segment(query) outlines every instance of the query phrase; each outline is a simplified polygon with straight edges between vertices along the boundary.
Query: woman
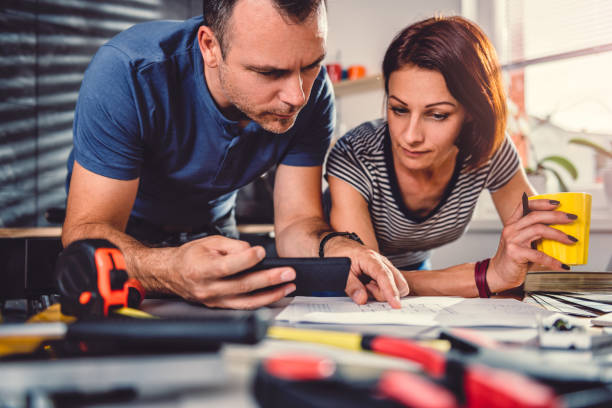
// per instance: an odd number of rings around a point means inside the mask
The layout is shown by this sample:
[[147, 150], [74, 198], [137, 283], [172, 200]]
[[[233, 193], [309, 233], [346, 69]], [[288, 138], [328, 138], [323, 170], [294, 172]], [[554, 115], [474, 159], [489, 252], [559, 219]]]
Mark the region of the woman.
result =
[[[521, 285], [531, 262], [555, 269], [570, 269], [566, 265], [530, 247], [531, 242], [541, 238], [553, 239], [571, 245], [576, 239], [546, 225], [572, 222], [576, 215], [553, 211], [559, 202], [544, 200], [529, 201], [531, 213], [523, 217], [522, 194], [533, 195], [514, 146], [505, 135], [507, 113], [499, 63], [491, 43], [477, 26], [462, 17], [435, 17], [411, 25], [398, 34], [387, 50], [383, 64], [383, 71], [386, 96], [386, 119], [365, 123], [350, 131], [337, 142], [329, 156], [326, 175], [330, 188], [332, 203], [330, 222], [335, 231], [354, 231], [368, 247], [387, 257], [401, 272], [414, 295], [455, 295], [467, 297], [485, 296]], [[423, 270], [433, 249], [455, 240], [462, 235], [470, 220], [479, 195], [484, 188], [489, 190], [504, 226], [498, 250], [490, 260], [459, 265], [436, 271]], [[361, 296], [364, 284], [355, 280], [347, 285], [347, 292], [358, 304], [367, 301]], [[383, 300], [376, 282], [365, 283], [370, 296]]]

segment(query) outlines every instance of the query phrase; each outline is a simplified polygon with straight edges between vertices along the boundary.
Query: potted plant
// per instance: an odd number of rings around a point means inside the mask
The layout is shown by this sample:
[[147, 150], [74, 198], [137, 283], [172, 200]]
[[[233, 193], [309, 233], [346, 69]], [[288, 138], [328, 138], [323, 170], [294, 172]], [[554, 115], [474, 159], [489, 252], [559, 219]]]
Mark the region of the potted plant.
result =
[[602, 146], [596, 143], [586, 139], [582, 138], [571, 138], [568, 143], [580, 145], [592, 148], [593, 149], [598, 153], [601, 154], [606, 157], [612, 159], [612, 151], [606, 149]]
[[[581, 138], [573, 138], [569, 140], [569, 143], [580, 145], [593, 149], [596, 153], [601, 155], [606, 158], [612, 160], [612, 150], [609, 150], [598, 144], [587, 139]], [[612, 206], [612, 165], [608, 165], [601, 170], [601, 174], [603, 181], [604, 187], [604, 191], [609, 204]]]
[[579, 176], [576, 168], [567, 158], [556, 155], [551, 155], [538, 160], [536, 157], [535, 167], [527, 167], [525, 170], [532, 186], [535, 188], [538, 193], [545, 193], [547, 177], [546, 172], [549, 172], [555, 176], [558, 182], [560, 191], [565, 192], [569, 190], [561, 175], [558, 170], [548, 165], [550, 163], [554, 163], [567, 171], [574, 181]]
[[557, 155], [551, 155], [538, 160], [533, 143], [528, 136], [533, 133], [533, 128], [548, 122], [548, 118], [542, 119], [533, 118], [538, 122], [533, 127], [530, 123], [529, 117], [525, 113], [520, 111], [517, 105], [510, 99], [507, 100], [510, 115], [508, 119], [508, 130], [511, 135], [522, 135], [528, 143], [528, 148], [533, 156], [534, 166], [528, 165], [524, 168], [529, 181], [538, 194], [546, 193], [547, 177], [547, 172], [552, 173], [558, 182], [560, 191], [564, 192], [568, 191], [568, 187], [557, 169], [548, 165], [552, 163], [565, 170], [574, 180], [579, 176], [576, 168], [567, 158]]

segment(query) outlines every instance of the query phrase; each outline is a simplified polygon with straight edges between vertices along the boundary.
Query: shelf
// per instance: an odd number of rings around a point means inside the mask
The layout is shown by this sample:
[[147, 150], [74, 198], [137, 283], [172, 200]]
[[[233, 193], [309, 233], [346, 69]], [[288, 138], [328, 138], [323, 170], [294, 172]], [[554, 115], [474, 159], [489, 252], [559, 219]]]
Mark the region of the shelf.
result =
[[335, 96], [338, 97], [349, 94], [354, 93], [373, 90], [383, 89], [383, 82], [381, 73], [376, 75], [366, 76], [366, 77], [354, 80], [343, 80], [339, 82], [333, 84]]

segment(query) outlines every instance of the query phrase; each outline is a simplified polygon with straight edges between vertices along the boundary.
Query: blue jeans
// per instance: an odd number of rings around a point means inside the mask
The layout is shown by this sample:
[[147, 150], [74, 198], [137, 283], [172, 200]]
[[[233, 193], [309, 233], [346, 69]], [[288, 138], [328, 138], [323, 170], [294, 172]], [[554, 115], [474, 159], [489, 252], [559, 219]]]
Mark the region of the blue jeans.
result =
[[179, 246], [187, 242], [211, 235], [221, 235], [232, 238], [238, 238], [238, 232], [233, 210], [226, 215], [213, 223], [210, 223], [202, 226], [177, 228], [172, 226], [161, 225], [157, 225], [147, 220], [132, 216], [129, 219], [126, 229], [126, 233], [145, 244], [154, 247], [174, 247]]

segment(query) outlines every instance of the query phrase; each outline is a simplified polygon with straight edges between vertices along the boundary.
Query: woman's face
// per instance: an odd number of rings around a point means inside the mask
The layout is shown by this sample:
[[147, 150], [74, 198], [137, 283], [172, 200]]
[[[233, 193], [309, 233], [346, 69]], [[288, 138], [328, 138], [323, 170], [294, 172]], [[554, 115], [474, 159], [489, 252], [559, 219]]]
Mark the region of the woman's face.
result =
[[444, 77], [438, 71], [425, 69], [409, 64], [389, 76], [387, 114], [393, 152], [396, 166], [401, 166], [407, 170], [433, 170], [455, 156], [457, 149], [455, 142], [466, 119], [465, 109], [451, 94], [447, 88]]

